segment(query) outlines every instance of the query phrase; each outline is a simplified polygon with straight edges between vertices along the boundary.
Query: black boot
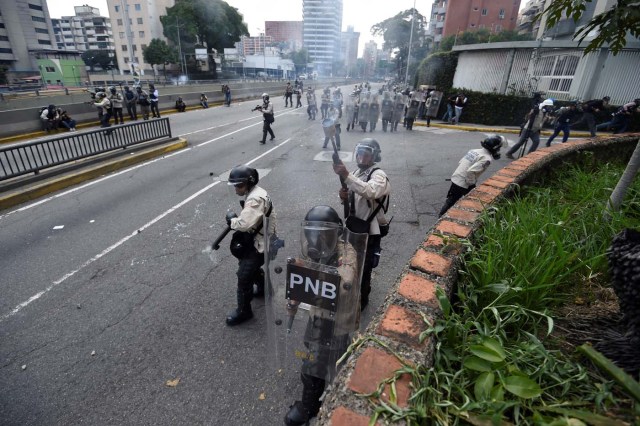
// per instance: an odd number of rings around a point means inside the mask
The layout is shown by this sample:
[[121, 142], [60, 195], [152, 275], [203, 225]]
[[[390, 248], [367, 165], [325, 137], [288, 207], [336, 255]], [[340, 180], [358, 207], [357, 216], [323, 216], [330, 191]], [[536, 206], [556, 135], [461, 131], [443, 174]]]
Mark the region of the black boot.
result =
[[320, 408], [321, 404], [320, 398], [324, 390], [325, 384], [325, 380], [310, 376], [303, 373], [301, 377], [303, 385], [302, 401], [296, 401], [291, 407], [284, 420], [287, 426], [298, 426], [307, 424], [310, 419], [316, 416]]
[[266, 142], [266, 140], [267, 132], [263, 132], [263, 136], [262, 140], [258, 141], [261, 144], [265, 144]]
[[290, 408], [284, 419], [285, 425], [290, 426], [299, 426], [304, 425], [308, 423], [311, 417], [309, 412], [304, 406], [301, 401], [296, 401]]
[[251, 303], [251, 299], [252, 289], [247, 293], [239, 289], [237, 291], [237, 300], [238, 306], [235, 310], [228, 314], [226, 321], [227, 326], [233, 326], [238, 325], [254, 317], [253, 316], [250, 301]]

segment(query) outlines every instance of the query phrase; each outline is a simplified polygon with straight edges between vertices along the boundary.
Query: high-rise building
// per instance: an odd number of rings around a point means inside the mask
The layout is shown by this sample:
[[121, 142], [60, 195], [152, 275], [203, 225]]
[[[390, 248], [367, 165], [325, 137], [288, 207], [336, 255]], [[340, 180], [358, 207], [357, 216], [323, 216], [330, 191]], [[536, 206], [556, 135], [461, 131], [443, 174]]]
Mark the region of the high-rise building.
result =
[[535, 15], [542, 11], [544, 6], [545, 0], [529, 0], [519, 15], [517, 23], [517, 30], [519, 34], [529, 34], [533, 37], [537, 36], [537, 32], [540, 25], [540, 20], [535, 20]]
[[303, 25], [302, 21], [265, 21], [265, 33], [266, 37], [270, 37], [274, 41], [272, 42], [285, 44], [285, 50], [293, 51], [297, 51], [301, 49], [303, 45], [302, 30], [303, 32]]
[[322, 75], [330, 75], [333, 71], [333, 65], [339, 57], [340, 47], [340, 40], [342, 24], [343, 4], [343, 0], [303, 0], [303, 40], [304, 46], [309, 53], [310, 60], [314, 63], [316, 71]]
[[378, 59], [378, 52], [377, 43], [371, 39], [369, 42], [365, 43], [364, 48], [363, 55], [364, 67], [364, 76], [365, 78], [374, 76]]
[[74, 6], [75, 16], [64, 16], [58, 19], [52, 18], [52, 24], [55, 35], [57, 47], [60, 50], [85, 51], [90, 50], [107, 50], [111, 52], [115, 55], [115, 45], [111, 28], [110, 18], [101, 16], [98, 8], [85, 5], [83, 6]]
[[[141, 74], [154, 72], [152, 66], [144, 62], [142, 51], [155, 38], [167, 41], [163, 34], [163, 27], [159, 17], [166, 14], [166, 9], [174, 6], [176, 0], [107, 0], [108, 8], [115, 44], [118, 67], [121, 73], [132, 73], [132, 66], [140, 70]], [[186, 23], [175, 22], [178, 29]]]
[[446, 0], [433, 0], [430, 24], [430, 34], [434, 36], [434, 42], [439, 43], [443, 37], [456, 34], [461, 32], [482, 29], [486, 29], [496, 33], [506, 30], [512, 30], [516, 28], [518, 13], [520, 5], [520, 0], [458, 0], [454, 1]]
[[354, 26], [347, 26], [347, 31], [342, 33], [341, 40], [341, 51], [340, 59], [343, 61], [346, 73], [349, 77], [355, 75], [358, 53], [358, 48], [360, 32], [354, 32]]
[[47, 5], [46, 0], [2, 0], [0, 4], [0, 64], [5, 66], [12, 71], [33, 73], [38, 74], [38, 64], [34, 53], [43, 49], [52, 50], [56, 48], [55, 39], [52, 24]]

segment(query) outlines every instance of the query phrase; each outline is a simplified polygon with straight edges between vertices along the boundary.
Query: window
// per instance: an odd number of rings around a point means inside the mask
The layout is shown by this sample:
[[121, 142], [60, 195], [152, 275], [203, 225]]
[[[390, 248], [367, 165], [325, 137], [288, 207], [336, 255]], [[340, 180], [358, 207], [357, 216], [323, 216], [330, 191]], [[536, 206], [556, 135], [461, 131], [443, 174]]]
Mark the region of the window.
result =
[[117, 24], [118, 26], [122, 26], [123, 24], [123, 20], [121, 19], [117, 19]]
[[137, 18], [137, 24], [138, 24], [142, 25], [143, 23], [143, 18]]
[[53, 67], [46, 66], [45, 68], [46, 72], [55, 72], [55, 68]]
[[9, 40], [8, 36], [6, 36], [0, 35], [0, 41], [9, 41]]
[[135, 52], [137, 51], [137, 45], [133, 44], [135, 45], [132, 45], [132, 49], [134, 53]]
[[129, 58], [125, 57], [124, 59], [124, 63], [127, 64], [129, 63]]
[[471, 29], [472, 28], [475, 27], [475, 24], [471, 23], [473, 24], [470, 24]]
[[485, 8], [483, 8], [481, 14], [483, 16], [487, 16], [488, 12], [489, 11]]
[[5, 24], [4, 23], [0, 23], [0, 28], [5, 28]]
[[12, 49], [8, 48], [0, 48], [0, 53], [10, 53], [8, 54], [12, 53]]
[[147, 45], [145, 44], [141, 44], [141, 50], [143, 50], [147, 48]]
[[504, 9], [500, 9], [498, 18], [501, 19], [501, 20], [505, 18], [505, 11]]
[[139, 38], [144, 38], [145, 36], [145, 32], [143, 31], [139, 31]]
[[120, 7], [119, 5], [115, 5], [115, 12], [119, 12], [120, 8]]
[[32, 4], [29, 3], [28, 6], [29, 8], [34, 10], [43, 11], [43, 10], [42, 6], [38, 5]]
[[39, 28], [35, 28], [35, 32], [38, 33], [44, 34], [48, 34], [48, 30], [46, 29]]
[[119, 37], [120, 39], [124, 39], [125, 37], [125, 32], [119, 32]]
[[478, 11], [480, 9], [478, 7], [474, 7], [473, 9], [474, 11]]
[[121, 49], [123, 52], [127, 52], [128, 50], [127, 45], [123, 45], [122, 44]]
[[502, 26], [500, 25], [496, 25], [495, 28], [495, 32], [498, 33], [502, 31]]
[[48, 40], [40, 40], [39, 38], [38, 43], [38, 44], [43, 45], [51, 45], [51, 42]]
[[134, 7], [135, 11], [141, 11], [141, 5], [139, 4], [135, 4]]
[[46, 22], [45, 18], [41, 17], [33, 16], [31, 16], [32, 21], [46, 23]]

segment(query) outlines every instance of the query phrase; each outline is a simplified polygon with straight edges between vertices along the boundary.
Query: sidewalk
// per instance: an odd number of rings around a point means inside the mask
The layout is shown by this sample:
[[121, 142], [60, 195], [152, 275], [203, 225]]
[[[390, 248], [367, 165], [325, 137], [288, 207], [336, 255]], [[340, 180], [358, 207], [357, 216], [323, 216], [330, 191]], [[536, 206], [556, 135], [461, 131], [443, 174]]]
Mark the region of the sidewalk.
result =
[[[430, 125], [433, 127], [470, 131], [493, 133], [506, 133], [519, 134], [521, 130], [519, 126], [491, 126], [479, 124], [467, 123], [463, 123], [455, 125], [443, 123], [440, 119], [432, 119]], [[589, 131], [572, 130], [570, 134], [571, 137], [591, 137]], [[545, 129], [541, 131], [541, 135], [546, 136], [551, 136], [554, 132], [550, 129]], [[422, 126], [426, 126], [426, 120], [419, 120], [414, 121], [414, 125]], [[562, 133], [560, 133], [557, 138], [562, 138]]]

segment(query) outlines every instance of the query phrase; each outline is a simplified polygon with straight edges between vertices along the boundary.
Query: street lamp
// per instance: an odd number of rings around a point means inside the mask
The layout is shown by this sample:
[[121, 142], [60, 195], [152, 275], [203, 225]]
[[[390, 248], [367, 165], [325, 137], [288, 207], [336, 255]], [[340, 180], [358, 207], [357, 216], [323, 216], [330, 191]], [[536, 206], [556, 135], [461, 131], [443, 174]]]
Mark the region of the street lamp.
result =
[[113, 60], [112, 62], [111, 60], [108, 66], [111, 72], [111, 76], [112, 78], [111, 82], [113, 85], [114, 79], [114, 74], [113, 70], [114, 66]]

